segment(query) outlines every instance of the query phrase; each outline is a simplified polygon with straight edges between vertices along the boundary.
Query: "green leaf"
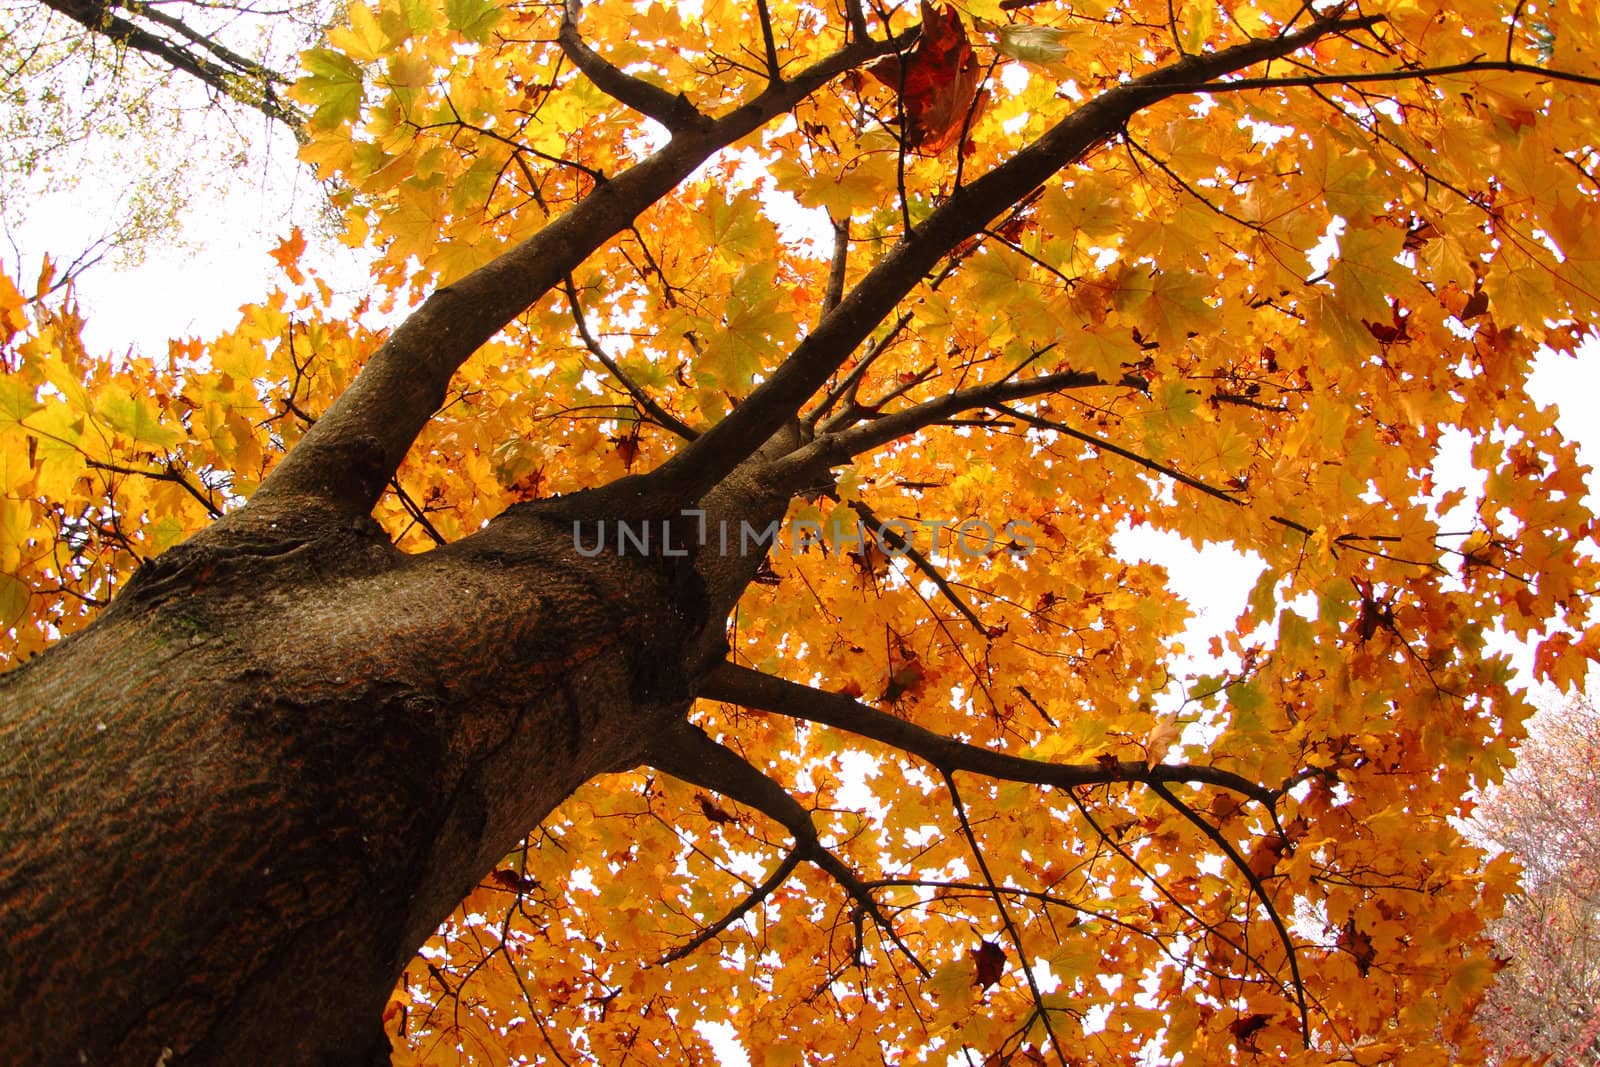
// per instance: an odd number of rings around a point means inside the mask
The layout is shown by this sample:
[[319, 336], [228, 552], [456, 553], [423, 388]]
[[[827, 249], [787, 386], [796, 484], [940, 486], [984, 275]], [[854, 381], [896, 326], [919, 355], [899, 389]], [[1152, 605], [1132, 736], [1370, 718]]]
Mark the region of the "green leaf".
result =
[[10, 574], [0, 573], [0, 631], [9, 628], [21, 620], [27, 613], [30, 596], [30, 590], [26, 584]]
[[179, 431], [162, 425], [143, 398], [120, 389], [109, 390], [97, 413], [115, 430], [124, 434], [134, 443], [165, 450], [174, 446], [184, 437]]
[[1014, 24], [995, 27], [996, 49], [1006, 57], [1048, 69], [1058, 67], [1068, 58], [1069, 50], [1066, 43], [1072, 32], [1062, 28], [1036, 25]]
[[501, 19], [503, 12], [490, 0], [445, 0], [444, 11], [448, 25], [471, 40], [484, 41]]
[[0, 424], [11, 423], [18, 423], [43, 406], [37, 402], [37, 392], [34, 386], [23, 381], [19, 375], [2, 375], [0, 379]]
[[303, 54], [302, 62], [309, 75], [298, 83], [304, 97], [314, 108], [312, 123], [320, 128], [329, 129], [354, 120], [359, 114], [363, 98], [363, 75], [359, 66], [345, 55], [327, 48], [313, 48]]

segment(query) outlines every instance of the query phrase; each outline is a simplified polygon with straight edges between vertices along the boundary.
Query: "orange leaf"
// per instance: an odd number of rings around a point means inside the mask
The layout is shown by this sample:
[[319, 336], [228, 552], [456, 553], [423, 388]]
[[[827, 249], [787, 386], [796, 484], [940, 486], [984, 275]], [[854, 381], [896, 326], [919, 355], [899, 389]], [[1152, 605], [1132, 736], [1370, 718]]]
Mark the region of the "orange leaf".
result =
[[297, 226], [292, 229], [291, 234], [271, 250], [270, 254], [293, 282], [297, 284], [303, 281], [303, 276], [297, 264], [307, 245], [306, 241], [300, 228]]

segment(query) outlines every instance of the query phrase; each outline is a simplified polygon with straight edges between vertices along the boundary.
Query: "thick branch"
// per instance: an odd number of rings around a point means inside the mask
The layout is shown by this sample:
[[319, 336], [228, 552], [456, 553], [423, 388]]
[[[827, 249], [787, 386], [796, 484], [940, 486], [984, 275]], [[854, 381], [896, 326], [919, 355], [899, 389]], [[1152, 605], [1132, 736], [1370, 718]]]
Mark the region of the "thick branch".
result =
[[1216, 767], [1159, 764], [1152, 766], [1138, 760], [1087, 764], [1057, 764], [1010, 755], [958, 741], [895, 717], [845, 696], [826, 692], [726, 662], [715, 669], [697, 688], [698, 696], [794, 717], [844, 730], [887, 744], [927, 761], [942, 772], [967, 771], [999, 779], [1065, 788], [1116, 783], [1184, 782], [1225, 788], [1270, 806], [1276, 798], [1275, 791]]
[[785, 81], [769, 87], [750, 102], [705, 125], [682, 130], [664, 148], [595, 187], [581, 202], [518, 246], [427, 299], [370, 358], [359, 376], [271, 474], [240, 516], [277, 508], [269, 502], [291, 498], [300, 506], [317, 500], [325, 510], [348, 518], [368, 514], [416, 436], [441, 404], [453, 373], [471, 354], [615, 235], [629, 228], [636, 217], [683, 181], [711, 155], [787, 111], [839, 73], [900, 46], [901, 40], [852, 43]]
[[957, 191], [902, 239], [810, 333], [771, 377], [725, 419], [659, 469], [668, 492], [683, 502], [697, 499], [788, 420], [835, 373], [869, 334], [943, 257], [1061, 169], [1085, 156], [1097, 144], [1119, 131], [1136, 112], [1171, 96], [1211, 88], [1212, 80], [1260, 62], [1285, 56], [1330, 34], [1372, 26], [1378, 19], [1323, 19], [1296, 33], [1249, 42], [1212, 54], [1189, 57], [1109, 90], [1083, 105], [1015, 156]]
[[833, 220], [834, 244], [830, 265], [829, 274], [823, 298], [821, 311], [824, 316], [837, 306], [842, 299], [848, 261], [850, 238], [850, 221], [847, 217], [841, 220]]
[[122, 6], [128, 11], [170, 30], [232, 67], [243, 75], [268, 83], [287, 85], [290, 79], [231, 49], [207, 35], [197, 31], [181, 20], [165, 13], [147, 3], [137, 2], [124, 2]]
[[1600, 87], [1600, 76], [1518, 62], [1479, 60], [1441, 66], [1407, 68], [1385, 71], [1237, 79], [1180, 87], [1179, 90], [1211, 93], [1247, 91], [1278, 88], [1347, 85], [1420, 80], [1432, 77], [1489, 72], [1530, 74], [1541, 79]]
[[558, 41], [564, 53], [597, 87], [617, 101], [658, 122], [674, 133], [710, 126], [711, 120], [692, 105], [684, 95], [672, 93], [640, 78], [625, 73], [598, 54], [582, 39], [576, 24], [576, 2], [568, 2], [558, 35]]

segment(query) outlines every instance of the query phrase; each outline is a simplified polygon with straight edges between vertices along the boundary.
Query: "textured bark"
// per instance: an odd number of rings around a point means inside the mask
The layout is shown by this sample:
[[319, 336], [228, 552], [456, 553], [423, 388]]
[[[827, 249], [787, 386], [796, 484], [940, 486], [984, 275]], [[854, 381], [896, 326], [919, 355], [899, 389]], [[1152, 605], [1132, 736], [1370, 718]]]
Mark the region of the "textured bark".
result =
[[0, 974], [9, 1021], [0, 1030], [0, 1062], [35, 1063], [357, 1063], [387, 1059], [378, 1018], [404, 963], [475, 882], [561, 800], [592, 775], [636, 764], [650, 736], [687, 709], [687, 688], [678, 665], [705, 615], [661, 560], [578, 557], [567, 518], [520, 508], [469, 541], [420, 557], [399, 555], [369, 522], [332, 526], [279, 540], [205, 536], [149, 566], [99, 623], [0, 681], [0, 930], [10, 961]]

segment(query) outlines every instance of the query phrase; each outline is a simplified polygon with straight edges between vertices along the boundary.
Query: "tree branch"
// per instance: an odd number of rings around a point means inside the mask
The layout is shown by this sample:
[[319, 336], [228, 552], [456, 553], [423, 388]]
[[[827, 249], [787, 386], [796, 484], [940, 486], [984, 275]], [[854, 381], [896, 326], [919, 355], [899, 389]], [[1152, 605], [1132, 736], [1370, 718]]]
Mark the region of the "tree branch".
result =
[[1278, 792], [1220, 768], [1188, 765], [1149, 765], [1141, 761], [1122, 761], [1088, 764], [1058, 764], [1010, 755], [952, 739], [842, 695], [825, 692], [730, 663], [722, 663], [700, 682], [696, 690], [698, 696], [815, 722], [875, 740], [925, 760], [943, 773], [966, 771], [998, 779], [1070, 789], [1088, 785], [1175, 782], [1210, 785], [1227, 789], [1272, 807]]
[[1300, 972], [1295, 947], [1285, 923], [1267, 892], [1266, 887], [1234, 845], [1215, 827], [1209, 824], [1161, 783], [1151, 783], [1151, 790], [1220, 849], [1241, 873], [1261, 902], [1285, 950], [1292, 978], [1302, 1032], [1302, 1040], [1306, 1048], [1311, 1048], [1311, 1038], [1304, 985]]
[[575, 284], [569, 274], [563, 281], [570, 309], [578, 332], [587, 349], [617, 380], [644, 412], [664, 428], [687, 441], [697, 438], [698, 433], [662, 407], [629, 377], [591, 334], [581, 306]]
[[1034, 1012], [1041, 1021], [1059, 1063], [1064, 1067], [1068, 1067], [1068, 1062], [1052, 1023], [1019, 930], [1012, 919], [1002, 894], [995, 888], [996, 881], [988, 865], [970, 822], [965, 807], [951, 773], [946, 771], [942, 775], [961, 829], [985, 883], [990, 887], [992, 899], [1018, 955], [1019, 968], [1023, 974], [1034, 1004]]
[[848, 217], [842, 220], [832, 220], [834, 235], [834, 244], [828, 278], [822, 302], [821, 313], [824, 317], [842, 300], [846, 273], [850, 240], [850, 221]]
[[1189, 475], [1086, 432], [1078, 430], [1065, 424], [1001, 405], [995, 405], [997, 410], [1013, 418], [1038, 428], [1052, 431], [1118, 456], [1146, 469], [1173, 479], [1179, 483], [1234, 506], [1245, 507], [1246, 502]]
[[787, 828], [796, 842], [794, 853], [822, 869], [851, 897], [858, 912], [871, 918], [888, 939], [905, 954], [925, 978], [930, 973], [902, 941], [868, 889], [851, 868], [821, 844], [809, 814], [783, 786], [769, 778], [732, 751], [709, 737], [699, 726], [681, 720], [654, 742], [645, 757], [649, 765], [688, 783], [722, 793], [737, 802], [760, 811]]
[[662, 957], [659, 963], [664, 964], [685, 958], [728, 928], [742, 919], [749, 911], [769, 897], [793, 872], [803, 858], [801, 850], [797, 848], [788, 853], [772, 874], [720, 919], [699, 931], [685, 943]]
[[[43, 0], [47, 6], [94, 33], [158, 59], [174, 69], [194, 77], [219, 94], [251, 108], [289, 128], [299, 141], [304, 139], [303, 118], [297, 111], [277, 98], [272, 86], [289, 80], [213, 42], [176, 19], [140, 5], [130, 5], [126, 10], [146, 17], [173, 30], [211, 53], [226, 66], [163, 38], [113, 12], [113, 5], [102, 0]], [[259, 95], [241, 92], [240, 80], [259, 87]]]
[[910, 293], [945, 255], [1059, 171], [1120, 130], [1136, 112], [1171, 96], [1208, 89], [1216, 78], [1270, 59], [1285, 56], [1326, 36], [1377, 24], [1379, 17], [1321, 19], [1301, 31], [1249, 42], [1215, 53], [1188, 57], [1107, 91], [1078, 108], [1014, 156], [955, 192], [897, 243], [738, 408], [656, 471], [667, 495], [681, 502], [696, 500], [797, 413], [901, 299]]
[[557, 39], [564, 53], [597, 87], [617, 101], [658, 122], [675, 134], [692, 129], [704, 129], [711, 124], [710, 118], [695, 108], [683, 94], [675, 94], [642, 79], [625, 73], [589, 47], [577, 29], [577, 0], [567, 0]]
[[[1095, 374], [1071, 370], [1029, 378], [1006, 379], [958, 390], [899, 411], [874, 418], [844, 430], [819, 434], [812, 442], [788, 455], [775, 468], [774, 477], [779, 479], [814, 475], [826, 468], [850, 462], [853, 457], [965, 412], [1046, 394], [1110, 384]], [[1147, 385], [1141, 378], [1125, 376], [1118, 385], [1143, 390]]]
[[126, 2], [121, 5], [130, 12], [171, 30], [245, 75], [258, 79], [264, 83], [288, 85], [292, 80], [236, 52], [210, 37], [195, 30], [179, 19], [165, 13], [148, 3], [136, 2]]
[[768, 76], [770, 81], [774, 83], [781, 81], [781, 66], [779, 61], [770, 10], [766, 0], [756, 0], [757, 11], [762, 34]]
[[210, 486], [205, 494], [184, 476], [183, 471], [170, 461], [164, 463], [165, 470], [157, 471], [125, 466], [84, 456], [84, 462], [88, 468], [119, 474], [140, 476], [156, 481], [164, 481], [177, 485], [198, 502], [213, 520], [220, 518], [224, 513], [209, 496]]
[[[861, 415], [855, 404], [855, 397], [861, 381], [875, 360], [885, 352], [896, 337], [911, 322], [912, 316], [908, 311], [899, 316], [884, 334], [869, 341], [854, 367], [827, 393], [816, 407], [805, 415], [803, 421], [814, 428], [839, 402], [848, 398], [849, 402], [835, 418], [821, 424], [824, 432], [834, 428], [835, 419], [849, 425]], [[840, 274], [840, 292], [835, 294], [823, 313], [824, 317], [842, 298], [843, 270]]]
[[415, 438], [441, 404], [455, 370], [477, 349], [615, 235], [630, 228], [637, 215], [673, 190], [711, 155], [786, 112], [841, 72], [900, 47], [898, 40], [853, 42], [716, 120], [680, 130], [666, 146], [597, 186], [583, 200], [530, 238], [454, 283], [436, 291], [390, 335], [368, 360], [358, 377], [269, 475], [250, 502], [224, 522], [252, 522], [264, 512], [277, 512], [282, 501], [305, 513], [314, 502], [334, 517], [352, 518], [368, 514]]
[[1432, 77], [1483, 72], [1520, 73], [1534, 75], [1542, 79], [1600, 87], [1600, 76], [1592, 75], [1512, 61], [1479, 60], [1433, 67], [1421, 67], [1375, 72], [1233, 79], [1179, 87], [1179, 91], [1205, 92], [1209, 94], [1279, 88], [1331, 85], [1349, 85], [1426, 79]]
[[889, 541], [891, 547], [905, 554], [922, 573], [931, 580], [945, 597], [967, 620], [981, 637], [989, 637], [989, 631], [972, 608], [962, 600], [941, 572], [912, 544], [891, 529], [887, 529], [868, 505], [862, 500], [852, 500], [849, 506], [876, 531], [884, 531], [884, 539]]

